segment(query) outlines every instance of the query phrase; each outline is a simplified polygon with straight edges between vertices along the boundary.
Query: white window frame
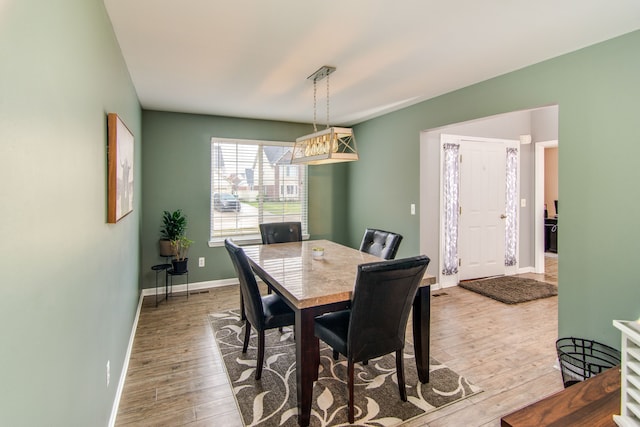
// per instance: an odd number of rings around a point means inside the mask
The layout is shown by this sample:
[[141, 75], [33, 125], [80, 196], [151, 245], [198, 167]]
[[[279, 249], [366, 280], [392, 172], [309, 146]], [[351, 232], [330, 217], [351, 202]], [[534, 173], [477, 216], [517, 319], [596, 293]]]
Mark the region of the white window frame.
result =
[[[290, 147], [292, 152], [294, 142], [235, 139], [212, 137], [210, 145], [211, 150], [210, 169], [210, 226], [209, 247], [222, 246], [227, 236], [242, 244], [262, 243], [258, 226], [262, 222], [301, 221], [303, 238], [308, 239], [308, 167], [304, 165], [291, 165], [286, 162], [286, 157], [282, 158], [283, 163], [275, 165], [280, 171], [281, 179], [269, 184], [269, 171], [275, 166], [270, 163], [263, 150], [264, 147]], [[270, 184], [275, 187], [283, 202], [291, 199], [288, 194], [282, 194], [282, 188], [286, 192], [287, 187], [293, 185], [291, 178], [297, 179], [297, 195], [301, 198], [300, 214], [274, 214], [263, 209], [265, 193]], [[229, 193], [237, 195], [241, 204], [239, 212], [222, 212], [214, 208], [214, 193]], [[255, 146], [256, 153], [251, 164], [254, 175], [250, 185], [244, 172], [249, 166], [250, 155], [239, 161], [232, 151], [235, 144], [237, 153], [240, 146]], [[236, 187], [223, 177], [233, 174], [243, 180]], [[234, 228], [232, 232], [225, 232], [221, 227]], [[291, 168], [299, 168], [300, 176], [296, 178], [297, 173]], [[224, 145], [224, 151], [219, 150], [220, 144]], [[242, 200], [254, 202], [250, 205]], [[246, 227], [244, 231], [240, 228], [242, 224]]]

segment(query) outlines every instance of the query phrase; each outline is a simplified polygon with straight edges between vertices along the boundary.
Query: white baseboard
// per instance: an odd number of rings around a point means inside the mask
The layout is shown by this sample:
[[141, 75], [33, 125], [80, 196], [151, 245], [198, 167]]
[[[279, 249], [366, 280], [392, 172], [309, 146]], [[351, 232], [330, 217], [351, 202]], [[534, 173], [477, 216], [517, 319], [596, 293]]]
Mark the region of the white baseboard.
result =
[[114, 427], [118, 411], [120, 401], [128, 369], [129, 362], [139, 318], [143, 300], [143, 295], [141, 293], [131, 332], [129, 341], [125, 357], [114, 400], [108, 426], [110, 427]]
[[441, 290], [445, 288], [455, 286], [455, 284], [450, 284], [438, 282], [436, 281], [435, 283], [430, 286], [430, 291], [432, 292]]
[[443, 284], [437, 283], [431, 286], [431, 290], [434, 291], [441, 289], [452, 288], [455, 286], [459, 286], [458, 285], [457, 283], [449, 282], [447, 283], [441, 283]]
[[[432, 291], [446, 288], [453, 287], [458, 285], [458, 282], [448, 281], [446, 281], [439, 284], [437, 283], [431, 286]], [[517, 274], [534, 273], [535, 273], [535, 268], [530, 266], [531, 267], [524, 267], [518, 268], [517, 272], [513, 272], [507, 275]]]
[[[200, 290], [210, 288], [220, 287], [232, 285], [238, 285], [239, 283], [237, 278], [232, 278], [230, 279], [222, 279], [218, 280], [208, 281], [189, 283], [189, 291]], [[156, 290], [159, 295], [164, 294], [165, 290], [164, 286], [160, 286], [157, 288], [147, 288], [142, 290], [142, 296], [152, 296], [156, 295]], [[173, 285], [172, 292], [185, 292], [187, 289], [187, 285], [183, 283]]]

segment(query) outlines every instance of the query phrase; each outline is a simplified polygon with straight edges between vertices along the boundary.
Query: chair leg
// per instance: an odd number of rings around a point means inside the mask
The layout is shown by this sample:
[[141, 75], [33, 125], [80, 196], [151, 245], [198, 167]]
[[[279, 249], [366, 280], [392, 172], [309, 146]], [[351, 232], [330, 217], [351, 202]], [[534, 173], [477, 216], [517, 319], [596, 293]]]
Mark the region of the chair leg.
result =
[[354, 424], [355, 420], [354, 419], [354, 363], [352, 359], [349, 359], [348, 362], [348, 419], [349, 423]]
[[244, 340], [242, 353], [246, 353], [247, 351], [248, 346], [251, 332], [251, 325], [249, 321], [245, 319], [245, 335]]
[[337, 361], [339, 359], [339, 355], [338, 351], [334, 350], [333, 351], [333, 359]]
[[241, 320], [246, 320], [246, 316], [245, 312], [244, 301], [243, 296], [241, 291], [240, 294], [240, 302]]
[[316, 366], [314, 373], [313, 381], [317, 381], [319, 377], [319, 371], [321, 363], [320, 351], [318, 350], [314, 355], [315, 362]]
[[265, 331], [261, 330], [258, 334], [259, 339], [258, 346], [258, 353], [256, 370], [255, 379], [260, 381], [262, 371], [264, 358], [265, 336]]
[[405, 385], [403, 361], [403, 350], [396, 350], [396, 366], [398, 382], [399, 389], [401, 400], [406, 402], [407, 400], [406, 388]]
[[367, 364], [368, 366], [368, 360], [363, 360], [362, 364], [366, 366]]

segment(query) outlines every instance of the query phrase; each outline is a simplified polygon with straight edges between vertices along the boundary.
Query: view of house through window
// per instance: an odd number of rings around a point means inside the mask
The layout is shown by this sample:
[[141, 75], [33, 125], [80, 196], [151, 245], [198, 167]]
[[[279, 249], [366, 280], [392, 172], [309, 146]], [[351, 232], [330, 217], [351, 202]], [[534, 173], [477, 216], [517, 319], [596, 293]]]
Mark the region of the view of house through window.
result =
[[290, 165], [293, 143], [249, 140], [239, 140], [212, 138], [211, 143], [211, 215], [210, 242], [221, 242], [227, 237], [231, 237], [235, 240], [251, 240], [260, 239], [259, 224], [265, 222], [301, 221], [303, 234], [307, 234], [307, 165]]

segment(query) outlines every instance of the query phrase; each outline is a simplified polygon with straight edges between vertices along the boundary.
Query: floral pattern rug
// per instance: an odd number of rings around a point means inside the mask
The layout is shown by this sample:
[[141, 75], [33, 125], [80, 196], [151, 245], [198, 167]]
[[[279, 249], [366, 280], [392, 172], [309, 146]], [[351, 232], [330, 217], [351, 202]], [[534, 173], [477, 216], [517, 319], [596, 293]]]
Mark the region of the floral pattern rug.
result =
[[[215, 338], [223, 358], [226, 370], [245, 426], [297, 426], [295, 342], [292, 328], [286, 328], [281, 332], [276, 329], [266, 333], [265, 361], [261, 381], [254, 380], [257, 354], [257, 336], [253, 330], [247, 354], [242, 354], [242, 343], [244, 336], [244, 322], [240, 321], [239, 312], [235, 310], [221, 313], [211, 314], [210, 318]], [[408, 401], [402, 402], [399, 395], [395, 365], [395, 355], [391, 354], [369, 361], [368, 365], [355, 364], [355, 410], [356, 426], [394, 426], [416, 417], [453, 403], [477, 393], [481, 390], [447, 367], [432, 358], [430, 362], [430, 382], [424, 385], [419, 382], [416, 370], [412, 346], [408, 341], [405, 350], [405, 376]], [[332, 359], [332, 350], [321, 341], [320, 346], [321, 363], [318, 380], [314, 384], [313, 400], [310, 426], [348, 426], [347, 407], [346, 360], [342, 355], [337, 362]]]

